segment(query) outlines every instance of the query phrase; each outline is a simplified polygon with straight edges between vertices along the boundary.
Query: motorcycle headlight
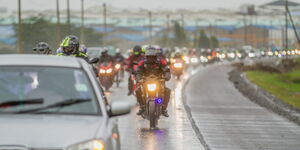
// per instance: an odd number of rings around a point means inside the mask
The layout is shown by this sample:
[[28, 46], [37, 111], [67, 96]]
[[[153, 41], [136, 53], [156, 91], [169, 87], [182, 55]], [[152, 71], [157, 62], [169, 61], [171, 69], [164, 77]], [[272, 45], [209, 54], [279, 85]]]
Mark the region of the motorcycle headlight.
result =
[[174, 66], [176, 68], [182, 68], [182, 63], [175, 63]]
[[93, 140], [89, 141], [78, 144], [68, 147], [66, 150], [105, 150], [104, 142], [100, 140]]
[[111, 67], [110, 69], [108, 69], [107, 68], [106, 73], [111, 73], [112, 71]]
[[100, 69], [99, 73], [100, 71], [100, 74], [102, 74], [106, 72], [104, 69]]
[[193, 63], [197, 63], [198, 61], [198, 59], [196, 58], [191, 58], [191, 62]]
[[155, 91], [156, 89], [156, 84], [147, 84], [147, 89], [150, 91]]
[[115, 67], [115, 69], [120, 69], [121, 67], [121, 65], [120, 64], [116, 64]]

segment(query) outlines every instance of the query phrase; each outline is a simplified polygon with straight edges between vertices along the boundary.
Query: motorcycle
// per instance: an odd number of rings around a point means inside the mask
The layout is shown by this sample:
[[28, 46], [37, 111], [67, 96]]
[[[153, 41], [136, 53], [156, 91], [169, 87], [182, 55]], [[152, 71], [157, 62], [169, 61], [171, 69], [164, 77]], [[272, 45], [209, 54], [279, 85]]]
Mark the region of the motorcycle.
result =
[[176, 75], [177, 79], [181, 79], [180, 78], [183, 73], [183, 70], [184, 66], [182, 61], [176, 60], [175, 61], [175, 62], [171, 64], [171, 72], [175, 77]]
[[193, 56], [190, 58], [191, 66], [192, 64], [193, 68], [196, 68], [197, 67], [199, 63], [199, 58], [198, 60], [197, 56]]
[[107, 92], [112, 86], [113, 84], [114, 75], [114, 71], [112, 67], [112, 63], [110, 62], [105, 62], [100, 65], [98, 74], [99, 76], [100, 82]]
[[164, 89], [165, 91], [164, 84], [165, 80], [162, 78], [156, 77], [158, 76], [153, 74], [146, 77], [144, 77], [143, 82], [139, 84], [142, 92], [143, 101], [145, 102], [145, 111], [143, 115], [142, 113], [142, 117], [148, 120], [149, 120], [150, 125], [150, 129], [154, 129], [157, 128], [158, 122], [159, 119], [161, 114], [163, 102], [164, 101], [163, 96], [164, 98]]

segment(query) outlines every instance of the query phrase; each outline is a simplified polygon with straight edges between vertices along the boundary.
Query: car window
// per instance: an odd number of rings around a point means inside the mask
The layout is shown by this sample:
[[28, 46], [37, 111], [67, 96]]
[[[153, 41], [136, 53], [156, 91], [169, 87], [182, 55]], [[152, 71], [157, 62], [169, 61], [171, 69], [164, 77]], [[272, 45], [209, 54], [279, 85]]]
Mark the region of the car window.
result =
[[[54, 113], [98, 114], [100, 111], [99, 105], [97, 101], [91, 85], [86, 74], [82, 70], [70, 68], [52, 67], [0, 67], [0, 112], [16, 112], [39, 108], [45, 107], [63, 102], [67, 100], [74, 103], [57, 107], [55, 107], [39, 110], [43, 112]], [[35, 100], [39, 100], [43, 102], [35, 104], [31, 103]], [[69, 100], [82, 100], [81, 102], [75, 103]]]

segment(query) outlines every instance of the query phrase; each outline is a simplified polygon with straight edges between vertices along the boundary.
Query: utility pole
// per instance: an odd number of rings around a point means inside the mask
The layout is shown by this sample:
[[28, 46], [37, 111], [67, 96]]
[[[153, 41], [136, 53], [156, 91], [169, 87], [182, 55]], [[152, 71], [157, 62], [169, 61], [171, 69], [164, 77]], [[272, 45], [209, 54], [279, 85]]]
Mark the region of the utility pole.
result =
[[104, 29], [104, 36], [103, 43], [105, 47], [106, 43], [105, 39], [107, 31], [107, 29], [106, 25], [107, 27], [106, 22], [106, 14], [107, 16], [106, 11], [106, 3], [103, 3], [103, 15]]
[[181, 16], [181, 20], [182, 24], [183, 32], [185, 32], [185, 27], [184, 29], [185, 25], [184, 14], [182, 12]]
[[170, 32], [170, 16], [168, 13], [166, 17], [167, 17], [167, 46], [170, 46], [169, 36]]
[[243, 14], [244, 20], [243, 18], [244, 26], [244, 45], [248, 45], [247, 38], [248, 34], [247, 36], [247, 21], [246, 14]]
[[56, 0], [56, 13], [57, 17], [56, 32], [56, 44], [59, 45], [61, 36], [60, 20], [60, 15], [59, 4], [59, 0]]
[[21, 13], [21, 0], [18, 0], [18, 40], [17, 45], [18, 49], [18, 53], [24, 53], [23, 49], [23, 45], [22, 32], [23, 34], [22, 30], [22, 26]]
[[150, 10], [148, 14], [149, 16], [149, 32], [150, 44], [152, 44], [152, 13]]
[[81, 43], [84, 43], [84, 0], [81, 0], [81, 22], [80, 35], [80, 39]]
[[288, 0], [285, 0], [285, 50], [289, 49], [288, 48]]
[[70, 17], [70, 0], [67, 0], [67, 18], [68, 32], [70, 35], [71, 31], [70, 29], [71, 27], [70, 22], [71, 24]]

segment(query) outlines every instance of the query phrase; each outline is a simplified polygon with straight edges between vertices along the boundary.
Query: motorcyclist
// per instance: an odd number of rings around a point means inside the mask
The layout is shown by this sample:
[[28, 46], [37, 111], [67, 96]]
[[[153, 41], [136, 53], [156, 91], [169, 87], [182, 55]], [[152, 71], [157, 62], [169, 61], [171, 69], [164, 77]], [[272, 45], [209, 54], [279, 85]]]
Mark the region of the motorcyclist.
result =
[[85, 54], [87, 54], [87, 47], [83, 44], [81, 44], [80, 47], [80, 51]]
[[[134, 46], [133, 50], [133, 54], [128, 57], [125, 61], [126, 65], [126, 69], [130, 74], [134, 73], [135, 69], [134, 67], [138, 62], [144, 58], [144, 55], [142, 54], [142, 50], [141, 46], [137, 45], [135, 46]], [[133, 94], [134, 86], [134, 84], [132, 80], [131, 75], [130, 75], [128, 79], [128, 91], [129, 89], [128, 95], [129, 95]]]
[[37, 53], [38, 54], [48, 55], [52, 54], [52, 50], [50, 48], [48, 43], [44, 42], [39, 42], [35, 48], [33, 48], [33, 51]]
[[108, 54], [108, 49], [106, 48], [105, 47], [101, 53], [101, 55], [99, 59], [99, 64], [101, 64], [105, 62], [113, 63], [114, 62], [113, 57]]
[[[140, 61], [136, 72], [136, 78], [139, 83], [143, 83], [143, 77], [144, 77], [151, 74], [160, 75], [167, 81], [170, 80], [171, 76], [169, 68], [166, 61], [163, 60], [158, 58], [156, 49], [153, 47], [149, 46], [146, 50], [145, 59]], [[165, 117], [169, 117], [167, 110], [167, 108], [170, 97], [171, 90], [164, 85], [163, 86], [165, 87], [164, 100], [162, 108], [162, 113]], [[141, 115], [145, 110], [145, 104], [142, 97], [142, 92], [140, 88], [139, 87], [136, 91], [137, 100], [140, 105], [140, 109], [137, 115]]]
[[[69, 35], [65, 37], [65, 38], [61, 43], [59, 48], [58, 48], [56, 52], [57, 52], [56, 56], [72, 56], [82, 58], [88, 62], [89, 64], [90, 62], [90, 60], [88, 56], [83, 52], [79, 50], [80, 46], [78, 37], [73, 35]], [[96, 75], [97, 76], [98, 76], [96, 67], [92, 65], [91, 65]]]
[[124, 67], [124, 62], [125, 58], [124, 57], [121, 53], [120, 49], [118, 48], [116, 49], [116, 53], [114, 57], [113, 58], [116, 66], [117, 63], [119, 63], [121, 68], [120, 69], [121, 76], [123, 79], [124, 75], [124, 69], [123, 65]]
[[115, 62], [122, 62], [123, 63], [125, 59], [123, 55], [121, 54], [120, 49], [116, 49], [116, 53], [114, 57], [113, 58]]
[[72, 56], [79, 57], [85, 59], [88, 63], [89, 59], [88, 56], [84, 53], [79, 50], [79, 41], [78, 37], [77, 37], [73, 35], [68, 35], [70, 36], [65, 37], [65, 39], [61, 42], [60, 47], [57, 51], [57, 55], [60, 56]]

